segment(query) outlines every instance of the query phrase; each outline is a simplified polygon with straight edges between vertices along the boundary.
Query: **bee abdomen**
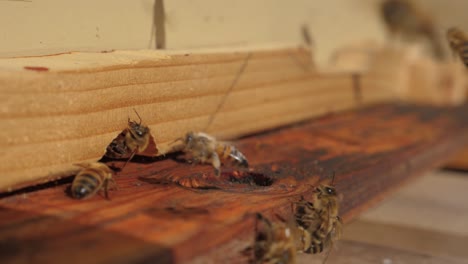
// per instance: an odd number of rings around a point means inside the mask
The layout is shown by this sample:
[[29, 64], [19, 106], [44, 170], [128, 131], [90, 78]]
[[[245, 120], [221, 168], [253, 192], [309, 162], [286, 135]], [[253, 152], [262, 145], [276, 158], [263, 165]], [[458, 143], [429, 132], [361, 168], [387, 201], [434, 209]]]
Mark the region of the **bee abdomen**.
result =
[[75, 178], [72, 184], [71, 191], [72, 196], [77, 199], [82, 199], [87, 197], [93, 194], [98, 190], [102, 183], [102, 181], [98, 175], [90, 174], [80, 174], [75, 177]]
[[315, 241], [313, 242], [312, 242], [309, 248], [308, 248], [304, 251], [305, 253], [314, 254], [320, 253], [322, 252], [324, 247], [323, 248], [323, 243], [320, 241]]
[[238, 149], [231, 145], [225, 144], [219, 144], [216, 148], [218, 155], [224, 160], [228, 160], [234, 165], [239, 167], [243, 167], [247, 168], [249, 165], [247, 160], [245, 156]]
[[113, 159], [124, 158], [128, 157], [131, 151], [130, 152], [129, 148], [126, 143], [126, 135], [129, 131], [125, 130], [121, 133], [107, 146], [105, 156]]
[[468, 42], [463, 42], [458, 49], [459, 51], [459, 55], [464, 64], [468, 67]]

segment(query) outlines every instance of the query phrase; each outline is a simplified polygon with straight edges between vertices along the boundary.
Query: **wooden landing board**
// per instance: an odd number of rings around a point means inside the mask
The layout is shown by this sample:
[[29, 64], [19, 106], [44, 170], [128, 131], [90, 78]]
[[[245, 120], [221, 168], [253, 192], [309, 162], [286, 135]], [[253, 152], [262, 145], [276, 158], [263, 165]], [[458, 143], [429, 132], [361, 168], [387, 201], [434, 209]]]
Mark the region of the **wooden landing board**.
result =
[[[111, 201], [98, 196], [86, 201], [76, 201], [67, 196], [67, 184], [36, 191], [5, 196], [0, 201], [0, 258], [3, 263], [46, 263], [70, 261], [92, 263], [160, 262], [165, 263], [242, 263], [246, 261], [241, 252], [253, 242], [254, 230], [254, 213], [261, 212], [272, 218], [274, 214], [291, 217], [291, 203], [302, 197], [309, 198], [320, 178], [326, 178], [336, 172], [336, 188], [344, 197], [341, 207], [341, 214], [346, 222], [376, 203], [411, 178], [439, 165], [468, 142], [468, 106], [449, 108], [401, 105], [381, 105], [325, 117], [293, 126], [244, 138], [237, 142], [237, 146], [249, 159], [252, 170], [244, 171], [225, 170], [220, 178], [215, 178], [211, 167], [190, 165], [169, 158], [161, 160], [141, 157], [132, 162], [115, 178], [120, 190], [110, 191]], [[176, 184], [190, 180], [209, 189], [187, 189]]]
[[9, 191], [23, 186], [52, 180], [75, 173], [77, 169], [71, 164], [85, 161], [98, 160], [104, 153], [106, 147], [127, 125], [127, 118], [138, 119], [133, 110], [137, 110], [144, 123], [150, 127], [159, 149], [167, 149], [167, 144], [190, 130], [207, 132], [225, 139], [229, 139], [304, 120], [328, 113], [394, 98], [391, 90], [379, 90], [375, 80], [364, 83], [372, 88], [359, 93], [351, 73], [318, 73], [314, 67], [310, 51], [302, 47], [283, 47], [217, 51], [193, 53], [166, 51], [111, 51], [103, 53], [70, 53], [39, 57], [0, 59], [0, 154], [2, 161], [0, 165], [0, 192]]

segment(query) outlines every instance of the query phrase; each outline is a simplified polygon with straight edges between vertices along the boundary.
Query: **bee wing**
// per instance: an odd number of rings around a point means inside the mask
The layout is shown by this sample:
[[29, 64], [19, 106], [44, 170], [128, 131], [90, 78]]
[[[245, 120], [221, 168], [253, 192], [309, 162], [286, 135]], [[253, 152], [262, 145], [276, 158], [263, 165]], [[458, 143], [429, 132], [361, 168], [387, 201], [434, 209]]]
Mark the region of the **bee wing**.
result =
[[337, 217], [333, 228], [331, 234], [334, 240], [335, 240], [339, 239], [342, 235], [343, 228], [343, 224], [340, 217]]

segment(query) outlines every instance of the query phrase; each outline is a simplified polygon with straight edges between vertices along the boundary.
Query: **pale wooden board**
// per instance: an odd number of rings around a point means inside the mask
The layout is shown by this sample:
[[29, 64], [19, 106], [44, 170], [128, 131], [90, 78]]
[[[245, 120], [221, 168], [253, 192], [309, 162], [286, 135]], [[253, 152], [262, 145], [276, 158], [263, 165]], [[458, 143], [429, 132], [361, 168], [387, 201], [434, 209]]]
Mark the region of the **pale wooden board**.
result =
[[404, 187], [390, 199], [378, 207], [365, 213], [359, 219], [345, 226], [344, 239], [369, 244], [380, 247], [390, 248], [423, 255], [437, 260], [441, 263], [451, 263], [449, 259], [463, 261], [460, 263], [468, 263], [468, 255], [466, 248], [468, 241], [468, 224], [467, 204], [468, 194], [465, 190], [468, 186], [468, 179], [464, 173], [459, 173], [443, 171], [435, 171]]
[[[359, 106], [362, 102], [357, 99], [351, 73], [319, 73], [314, 68], [310, 51], [305, 48], [268, 46], [259, 48], [194, 52], [120, 51], [105, 53], [69, 53], [51, 56], [7, 59], [0, 60], [0, 141], [2, 162], [0, 166], [0, 191], [7, 190], [32, 182], [48, 181], [77, 171], [71, 164], [86, 160], [98, 160], [103, 154], [105, 148], [118, 133], [126, 127], [128, 117], [136, 119], [133, 107], [137, 110], [143, 120], [151, 129], [156, 142], [162, 152], [167, 151], [167, 144], [190, 130], [202, 130], [227, 139], [284, 125], [328, 113]], [[382, 91], [371, 81], [365, 85], [376, 87], [366, 103], [372, 103], [397, 98], [389, 91]], [[229, 95], [225, 96], [248, 57], [247, 66]], [[24, 66], [48, 68], [48, 71], [25, 70]], [[214, 121], [209, 125], [209, 120], [213, 115]]]
[[[364, 103], [369, 99], [373, 100], [386, 99], [386, 94], [396, 93], [400, 100], [418, 103], [427, 103], [437, 105], [459, 105], [465, 103], [468, 92], [468, 77], [465, 66], [459, 61], [441, 62], [429, 57], [424, 53], [423, 46], [418, 44], [407, 45], [400, 47], [392, 45], [381, 46], [373, 42], [364, 42], [357, 44], [344, 46], [333, 54], [331, 64], [325, 68], [318, 68], [328, 72], [337, 70], [356, 74], [360, 76], [361, 94], [360, 98]], [[376, 92], [375, 86], [380, 87]]]
[[[468, 236], [464, 235], [459, 235], [441, 232], [435, 229], [426, 229], [393, 224], [385, 224], [380, 222], [363, 220], [358, 220], [346, 226], [345, 239], [362, 242], [369, 243], [376, 245], [425, 254], [435, 256], [462, 258], [468, 261], [468, 253], [465, 249], [468, 242]], [[449, 225], [449, 222], [445, 223], [439, 223], [439, 225]]]
[[[433, 255], [414, 252], [403, 249], [397, 249], [390, 247], [381, 246], [373, 244], [346, 240], [340, 242], [336, 249], [332, 250], [326, 263], [329, 264], [439, 264], [443, 263], [450, 264], [458, 264], [467, 263], [464, 259], [448, 257], [433, 256]], [[325, 257], [325, 253], [318, 255], [299, 254], [297, 264], [323, 264]]]
[[468, 203], [465, 202], [468, 200], [468, 178], [461, 173], [435, 172], [437, 173], [430, 173], [420, 180], [403, 188], [392, 198], [373, 210], [370, 210], [361, 217], [361, 220], [426, 229], [450, 234], [468, 236]]

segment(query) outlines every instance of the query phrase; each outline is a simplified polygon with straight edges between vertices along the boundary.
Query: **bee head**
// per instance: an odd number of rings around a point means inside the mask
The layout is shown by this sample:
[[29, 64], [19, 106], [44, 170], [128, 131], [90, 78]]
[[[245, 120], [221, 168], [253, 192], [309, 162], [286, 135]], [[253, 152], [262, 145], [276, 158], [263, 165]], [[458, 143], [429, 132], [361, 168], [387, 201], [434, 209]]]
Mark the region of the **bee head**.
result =
[[406, 1], [396, 0], [388, 0], [382, 3], [381, 10], [385, 19], [389, 21], [391, 23], [396, 23], [401, 19], [407, 17], [411, 12], [411, 6]]
[[147, 134], [149, 133], [149, 128], [146, 126], [142, 125], [142, 120], [140, 116], [136, 110], [134, 109], [133, 109], [138, 117], [139, 118], [139, 122], [138, 123], [135, 121], [131, 121], [129, 117], [128, 120], [128, 127], [132, 135], [136, 136], [137, 137], [143, 137]]
[[336, 190], [333, 186], [324, 185], [320, 185], [316, 190], [320, 195], [325, 196], [335, 196], [337, 195]]
[[195, 137], [195, 133], [193, 132], [188, 132], [185, 137], [185, 144], [187, 144], [187, 145], [193, 142], [193, 141]]
[[128, 124], [129, 128], [132, 134], [137, 137], [142, 137], [146, 135], [149, 131], [149, 129], [148, 127], [134, 121], [130, 121], [129, 119]]

